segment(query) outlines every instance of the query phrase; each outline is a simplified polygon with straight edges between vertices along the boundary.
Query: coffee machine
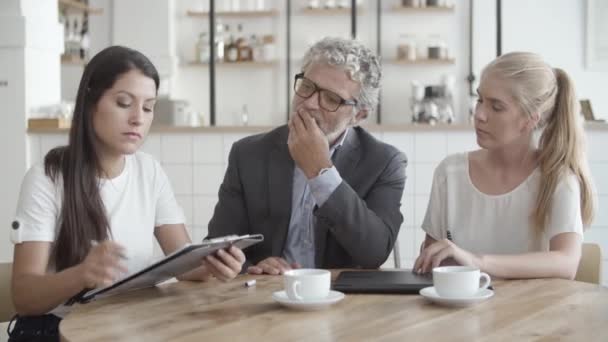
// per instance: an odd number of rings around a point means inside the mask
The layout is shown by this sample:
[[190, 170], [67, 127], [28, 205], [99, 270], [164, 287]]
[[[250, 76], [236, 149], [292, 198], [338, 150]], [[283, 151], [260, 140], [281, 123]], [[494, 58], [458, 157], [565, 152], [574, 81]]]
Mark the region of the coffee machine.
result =
[[445, 77], [441, 85], [430, 85], [424, 86], [415, 80], [412, 84], [412, 95], [411, 100], [412, 122], [417, 123], [424, 123], [433, 125], [437, 123], [442, 123], [449, 124], [454, 122], [453, 97], [453, 78], [449, 77]]

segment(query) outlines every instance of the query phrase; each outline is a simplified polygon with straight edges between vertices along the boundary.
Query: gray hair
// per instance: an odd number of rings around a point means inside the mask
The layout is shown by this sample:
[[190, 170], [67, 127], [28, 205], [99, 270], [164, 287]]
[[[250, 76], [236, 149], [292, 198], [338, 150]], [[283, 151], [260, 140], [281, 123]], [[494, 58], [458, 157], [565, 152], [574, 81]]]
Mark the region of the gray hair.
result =
[[359, 83], [361, 87], [360, 93], [357, 99], [359, 103], [360, 108], [365, 109], [370, 113], [374, 112], [379, 100], [380, 83], [382, 74], [379, 58], [372, 51], [357, 40], [333, 37], [326, 37], [312, 45], [306, 53], [303, 60], [302, 67], [303, 72], [312, 64], [318, 62], [326, 63], [330, 65], [342, 67], [346, 71], [352, 80]]

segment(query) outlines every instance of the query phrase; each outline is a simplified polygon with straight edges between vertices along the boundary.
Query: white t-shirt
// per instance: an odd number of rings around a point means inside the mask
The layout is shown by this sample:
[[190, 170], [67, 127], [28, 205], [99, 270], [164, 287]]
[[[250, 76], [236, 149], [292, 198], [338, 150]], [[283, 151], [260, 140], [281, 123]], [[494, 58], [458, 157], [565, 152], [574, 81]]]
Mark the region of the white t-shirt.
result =
[[[153, 261], [154, 245], [154, 228], [166, 224], [185, 224], [184, 215], [174, 196], [169, 180], [159, 163], [148, 154], [138, 152], [126, 157], [125, 167], [120, 175], [112, 179], [101, 179], [100, 184], [100, 193], [109, 221], [112, 240], [125, 247], [127, 256], [125, 263], [130, 273], [147, 265]], [[60, 176], [57, 184], [44, 174], [44, 165], [37, 164], [28, 170], [22, 184], [15, 219], [19, 224], [19, 229], [11, 229], [11, 241], [16, 244], [29, 241], [43, 241], [54, 242], [58, 234], [60, 212], [63, 200], [63, 182]], [[55, 314], [62, 315], [66, 312], [63, 306], [51, 311]], [[54, 272], [54, 261], [49, 260], [48, 272]]]
[[561, 233], [574, 232], [583, 235], [583, 226], [580, 207], [580, 186], [574, 174], [570, 174], [559, 182], [554, 193], [551, 213], [544, 233], [537, 237], [531, 224], [530, 219], [536, 201], [541, 175], [538, 168], [523, 182], [510, 192], [499, 195], [488, 195], [481, 192], [475, 187], [470, 179], [468, 153], [463, 153], [447, 156], [435, 170], [431, 195], [422, 228], [425, 232], [436, 240], [445, 239], [449, 230], [456, 245], [473, 253], [486, 254], [518, 254], [535, 251], [548, 251], [550, 239]]

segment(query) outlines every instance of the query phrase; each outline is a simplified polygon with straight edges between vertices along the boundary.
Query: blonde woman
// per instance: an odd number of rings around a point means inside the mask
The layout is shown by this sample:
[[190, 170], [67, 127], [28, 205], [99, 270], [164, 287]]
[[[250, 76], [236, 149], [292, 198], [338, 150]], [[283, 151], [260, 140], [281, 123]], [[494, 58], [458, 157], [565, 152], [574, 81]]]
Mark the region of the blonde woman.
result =
[[[594, 211], [591, 182], [584, 150], [584, 134], [573, 83], [563, 70], [551, 67], [534, 53], [515, 52], [498, 57], [484, 69], [478, 90], [479, 98], [475, 111], [475, 130], [480, 150], [449, 156], [435, 170], [431, 196], [422, 228], [426, 231], [426, 240], [413, 268], [418, 272], [428, 272], [443, 262], [477, 267], [493, 276], [508, 278], [531, 278], [554, 277], [574, 279], [580, 258], [584, 227], [590, 226]], [[542, 130], [539, 143], [535, 143], [534, 132], [538, 129]]]

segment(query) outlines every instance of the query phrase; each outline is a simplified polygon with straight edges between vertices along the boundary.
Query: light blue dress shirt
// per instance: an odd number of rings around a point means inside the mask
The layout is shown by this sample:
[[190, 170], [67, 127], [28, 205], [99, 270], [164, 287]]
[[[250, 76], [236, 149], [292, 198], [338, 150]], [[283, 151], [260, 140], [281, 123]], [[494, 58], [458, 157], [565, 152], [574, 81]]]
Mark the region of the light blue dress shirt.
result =
[[[294, 172], [291, 215], [285, 247], [284, 246], [283, 258], [291, 264], [296, 262], [300, 264], [305, 268], [316, 268], [315, 260], [314, 227], [316, 223], [316, 218], [313, 214], [313, 209], [317, 206], [322, 206], [341, 183], [342, 179], [338, 171], [334, 166], [326, 172], [314, 178], [308, 179], [302, 170], [296, 164]], [[330, 148], [330, 157], [333, 157], [336, 150], [343, 144], [348, 133], [348, 128], [339, 141]]]

